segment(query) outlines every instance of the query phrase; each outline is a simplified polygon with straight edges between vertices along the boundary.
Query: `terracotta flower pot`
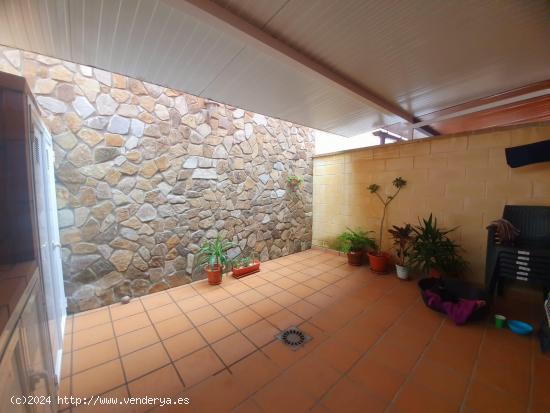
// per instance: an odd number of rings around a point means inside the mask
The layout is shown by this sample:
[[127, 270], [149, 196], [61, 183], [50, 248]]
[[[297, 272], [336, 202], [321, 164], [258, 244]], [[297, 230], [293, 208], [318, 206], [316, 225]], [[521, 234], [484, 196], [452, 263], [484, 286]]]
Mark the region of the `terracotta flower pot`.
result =
[[348, 263], [349, 265], [356, 266], [361, 266], [363, 261], [363, 252], [361, 251], [351, 251], [347, 253]]
[[246, 267], [240, 268], [233, 268], [232, 270], [232, 274], [234, 278], [240, 278], [249, 275], [258, 271], [259, 271], [260, 267], [260, 261], [255, 260], [251, 263], [252, 265]]
[[382, 274], [387, 272], [387, 268], [389, 259], [389, 254], [385, 252], [373, 253], [369, 252], [368, 254], [370, 267], [372, 271], [378, 273]]
[[438, 279], [442, 277], [443, 273], [439, 270], [435, 268], [431, 268], [429, 272], [429, 276], [432, 278], [438, 278]]
[[211, 285], [219, 285], [222, 281], [222, 270], [220, 266], [216, 265], [212, 267], [206, 266], [204, 268], [208, 278], [208, 283]]

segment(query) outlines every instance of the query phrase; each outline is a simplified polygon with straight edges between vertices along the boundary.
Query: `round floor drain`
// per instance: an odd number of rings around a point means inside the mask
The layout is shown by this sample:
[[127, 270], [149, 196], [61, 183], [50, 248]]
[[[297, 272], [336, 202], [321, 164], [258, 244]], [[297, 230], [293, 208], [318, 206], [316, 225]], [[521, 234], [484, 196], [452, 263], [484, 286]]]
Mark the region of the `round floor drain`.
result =
[[292, 326], [283, 331], [275, 337], [280, 340], [286, 345], [293, 349], [297, 349], [312, 338], [303, 332], [299, 328]]

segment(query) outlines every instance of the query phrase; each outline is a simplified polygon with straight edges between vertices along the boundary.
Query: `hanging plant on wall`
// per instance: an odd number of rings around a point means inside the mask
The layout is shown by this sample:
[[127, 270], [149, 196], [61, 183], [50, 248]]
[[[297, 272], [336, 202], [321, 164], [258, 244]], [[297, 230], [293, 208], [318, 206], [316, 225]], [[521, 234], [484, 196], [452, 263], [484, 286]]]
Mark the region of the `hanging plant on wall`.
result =
[[301, 177], [294, 175], [289, 175], [287, 179], [287, 183], [290, 188], [294, 190], [300, 188], [303, 184], [303, 180]]
[[370, 193], [376, 195], [382, 204], [383, 206], [383, 211], [380, 223], [378, 244], [376, 251], [368, 253], [370, 266], [374, 272], [385, 273], [387, 268], [387, 263], [390, 255], [386, 252], [381, 251], [384, 224], [388, 206], [395, 198], [403, 187], [405, 187], [408, 182], [401, 177], [396, 177], [392, 182], [392, 184], [395, 188], [395, 192], [385, 198], [379, 193], [380, 187], [378, 184], [374, 183], [368, 187]]

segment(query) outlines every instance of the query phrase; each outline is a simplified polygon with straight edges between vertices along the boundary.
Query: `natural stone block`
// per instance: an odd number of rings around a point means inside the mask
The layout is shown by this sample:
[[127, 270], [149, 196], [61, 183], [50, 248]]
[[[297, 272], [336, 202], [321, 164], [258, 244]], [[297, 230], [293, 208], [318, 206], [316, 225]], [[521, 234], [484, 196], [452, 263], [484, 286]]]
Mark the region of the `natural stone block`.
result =
[[108, 126], [108, 131], [113, 133], [124, 134], [128, 133], [130, 125], [130, 120], [127, 119], [119, 116], [118, 115], [114, 115], [110, 120]]
[[86, 97], [81, 96], [77, 96], [72, 103], [72, 105], [77, 114], [83, 119], [85, 119], [95, 112], [95, 109], [91, 104]]
[[107, 146], [116, 147], [122, 147], [124, 144], [124, 139], [120, 134], [116, 134], [106, 133], [105, 136], [105, 143]]
[[94, 156], [95, 162], [100, 163], [109, 161], [115, 158], [120, 154], [120, 150], [117, 148], [107, 148], [99, 147], [101, 148], [96, 148], [94, 152]]
[[133, 257], [133, 252], [128, 250], [117, 250], [111, 255], [110, 260], [117, 270], [118, 271], [125, 271], [128, 267]]

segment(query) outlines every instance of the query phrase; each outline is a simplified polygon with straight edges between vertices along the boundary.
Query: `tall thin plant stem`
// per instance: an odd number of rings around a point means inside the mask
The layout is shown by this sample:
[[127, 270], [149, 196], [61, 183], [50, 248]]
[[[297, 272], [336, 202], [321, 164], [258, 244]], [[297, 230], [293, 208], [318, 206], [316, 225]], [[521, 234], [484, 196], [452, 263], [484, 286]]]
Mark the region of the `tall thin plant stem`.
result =
[[400, 192], [401, 188], [401, 187], [397, 188], [394, 194], [390, 196], [388, 196], [386, 200], [383, 199], [378, 192], [374, 192], [377, 197], [379, 198], [383, 205], [383, 214], [381, 220], [379, 232], [379, 237], [378, 252], [379, 254], [382, 249], [382, 240], [384, 223], [387, 209], [388, 206], [391, 202], [397, 195]]

